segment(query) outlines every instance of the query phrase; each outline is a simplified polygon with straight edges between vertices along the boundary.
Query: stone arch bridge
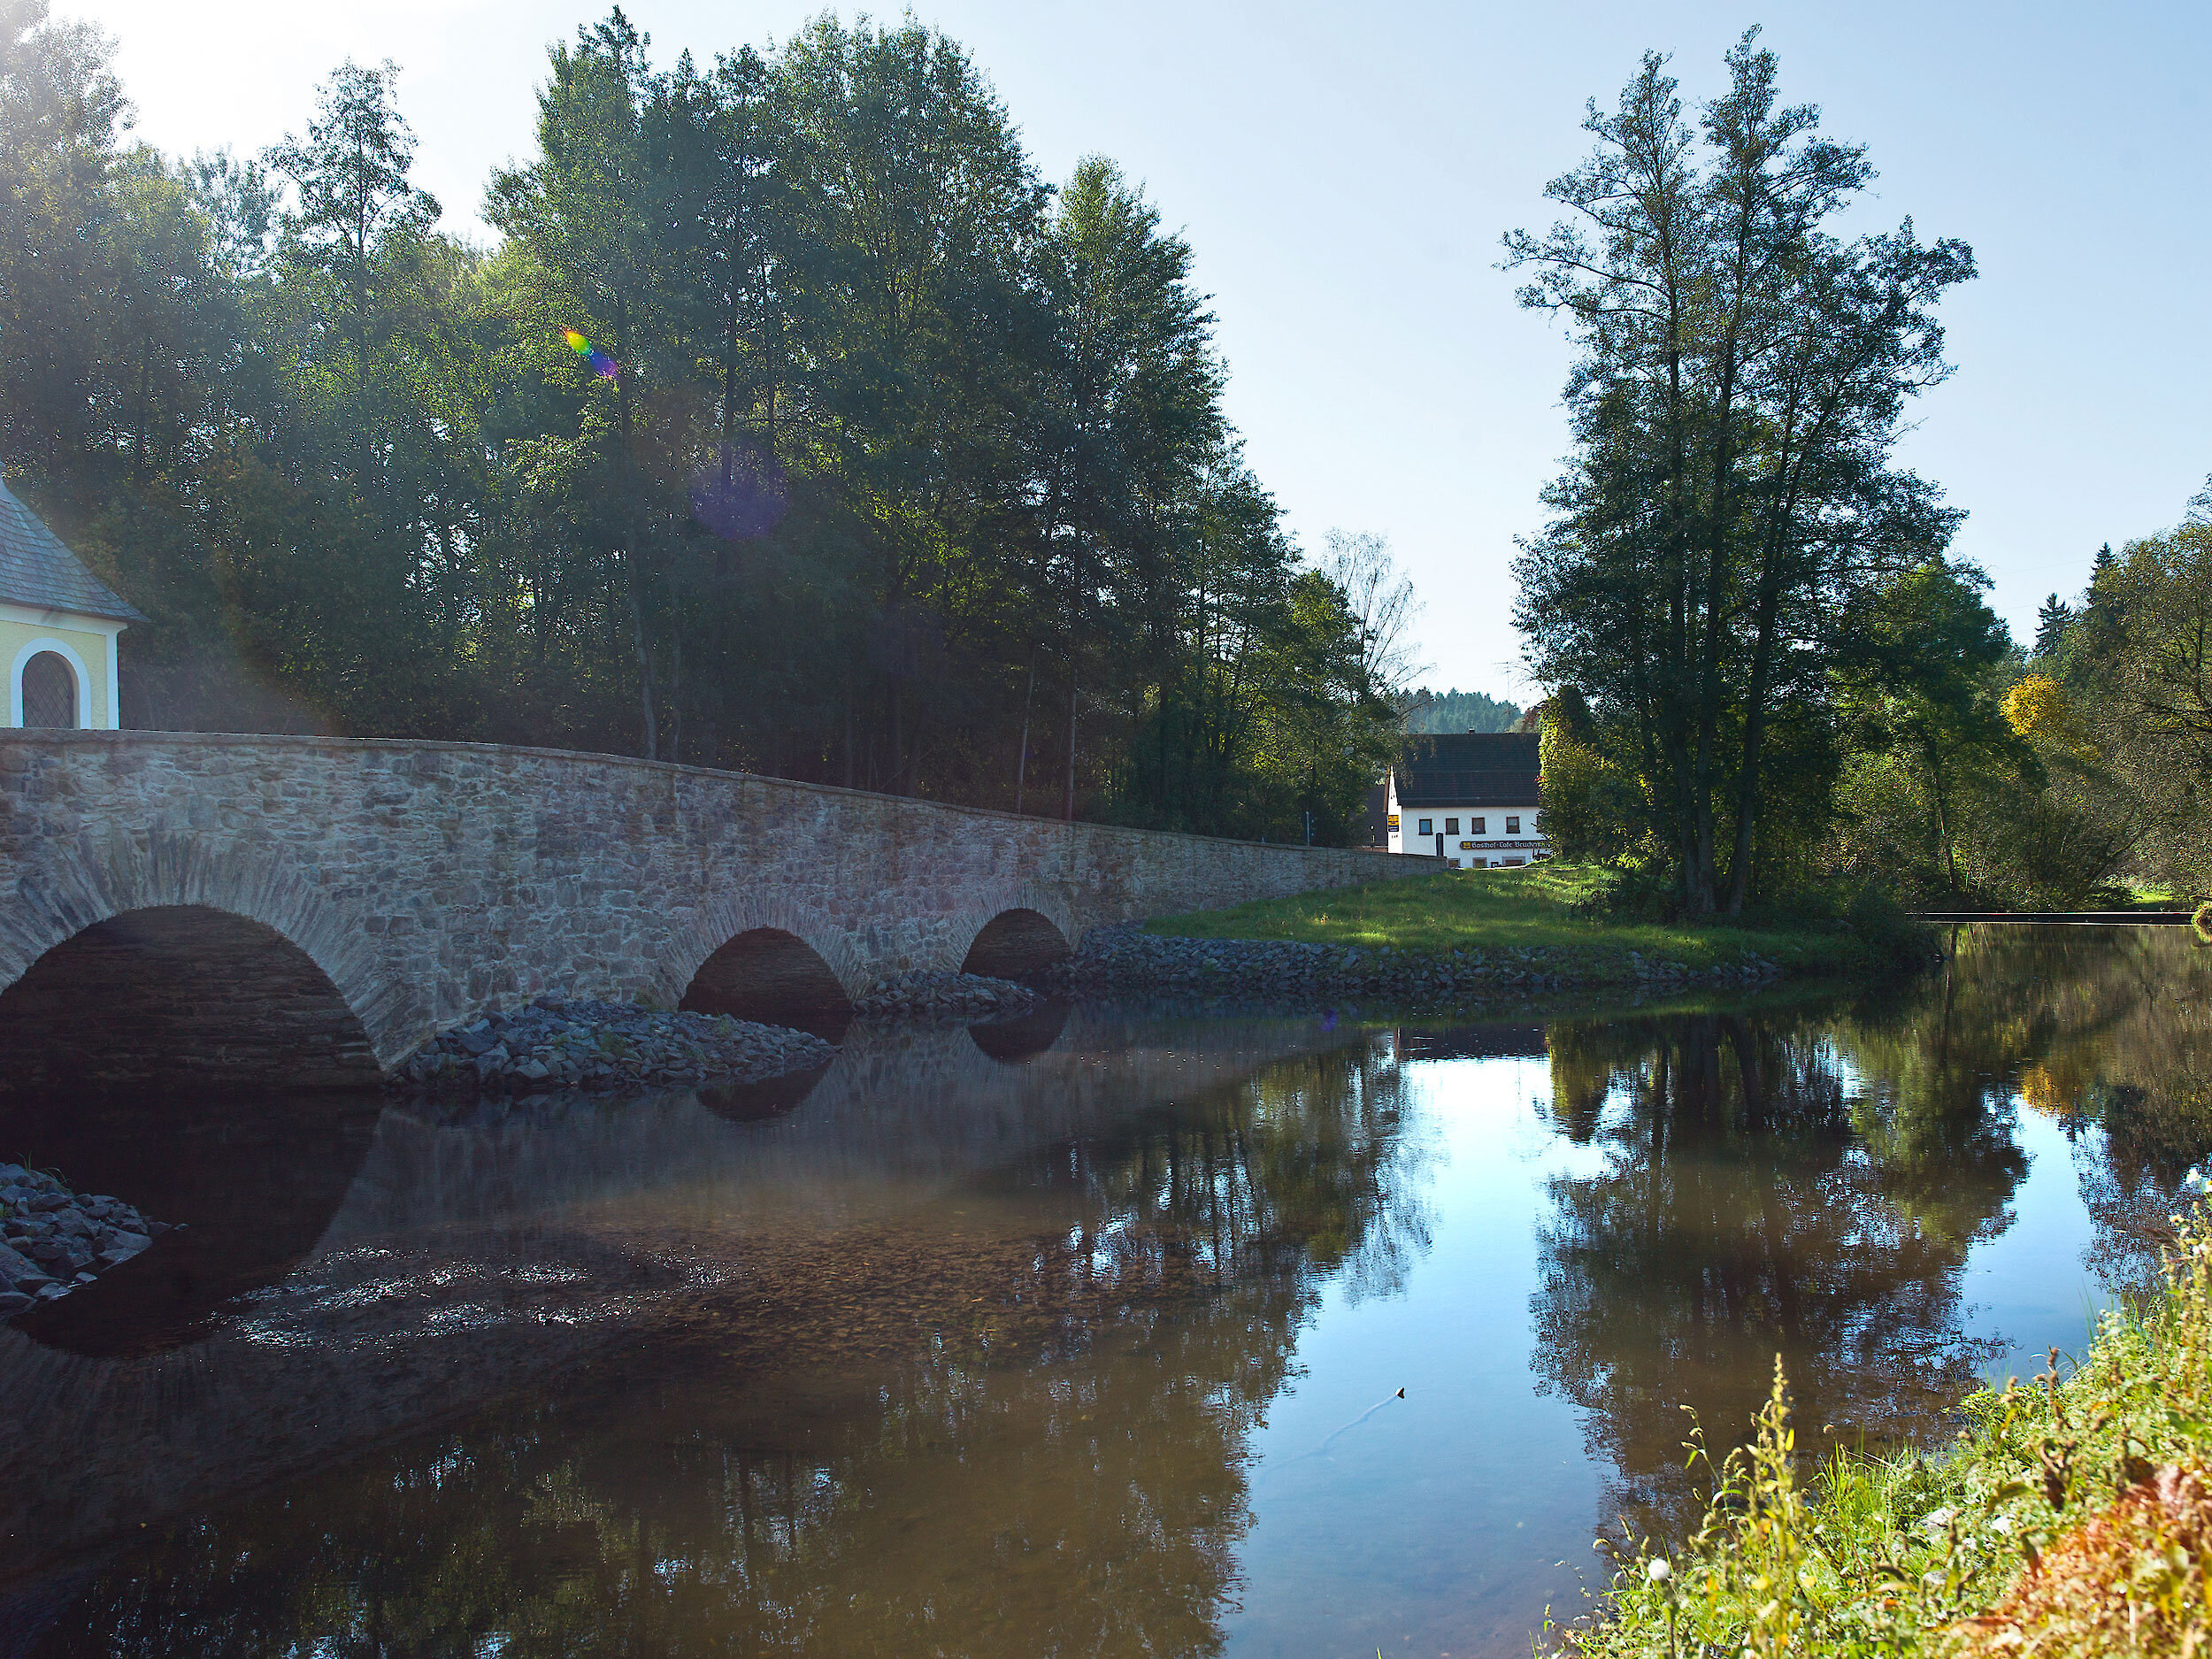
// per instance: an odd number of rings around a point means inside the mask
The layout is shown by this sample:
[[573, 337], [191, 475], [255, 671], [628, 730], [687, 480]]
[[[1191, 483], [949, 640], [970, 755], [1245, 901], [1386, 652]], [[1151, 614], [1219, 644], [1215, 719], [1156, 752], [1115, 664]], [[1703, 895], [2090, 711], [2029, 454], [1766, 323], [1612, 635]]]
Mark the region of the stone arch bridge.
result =
[[146, 1080], [340, 1087], [372, 1081], [444, 1027], [541, 994], [655, 1002], [803, 1023], [838, 1017], [872, 983], [910, 970], [1033, 971], [1073, 946], [1091, 926], [1427, 872], [1434, 861], [1362, 851], [1268, 845], [1025, 818], [744, 774], [596, 755], [457, 743], [323, 737], [79, 731], [4, 733], [0, 747], [0, 1087]]

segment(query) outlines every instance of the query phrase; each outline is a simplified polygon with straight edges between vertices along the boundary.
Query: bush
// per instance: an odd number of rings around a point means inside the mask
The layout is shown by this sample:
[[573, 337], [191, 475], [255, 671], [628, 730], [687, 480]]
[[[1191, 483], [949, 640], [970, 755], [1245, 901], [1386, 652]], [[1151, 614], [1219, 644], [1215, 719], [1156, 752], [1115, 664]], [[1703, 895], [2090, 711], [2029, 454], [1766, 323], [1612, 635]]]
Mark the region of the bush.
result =
[[1753, 1440], [1717, 1463], [1694, 1431], [1687, 1449], [1715, 1473], [1714, 1496], [1700, 1531], [1672, 1557], [1640, 1540], [1614, 1548], [1617, 1571], [1598, 1618], [1567, 1633], [1572, 1647], [1593, 1656], [1813, 1654], [1856, 1656], [1975, 1654], [2188, 1655], [2212, 1651], [2212, 1217], [2201, 1204], [2177, 1225], [2158, 1288], [2142, 1303], [2108, 1313], [2082, 1365], [2062, 1381], [2056, 1352], [2034, 1386], [1977, 1395], [1964, 1408], [1973, 1425], [1946, 1456], [1867, 1459], [1839, 1452], [1824, 1460], [1816, 1496], [1807, 1495], [1781, 1364]]

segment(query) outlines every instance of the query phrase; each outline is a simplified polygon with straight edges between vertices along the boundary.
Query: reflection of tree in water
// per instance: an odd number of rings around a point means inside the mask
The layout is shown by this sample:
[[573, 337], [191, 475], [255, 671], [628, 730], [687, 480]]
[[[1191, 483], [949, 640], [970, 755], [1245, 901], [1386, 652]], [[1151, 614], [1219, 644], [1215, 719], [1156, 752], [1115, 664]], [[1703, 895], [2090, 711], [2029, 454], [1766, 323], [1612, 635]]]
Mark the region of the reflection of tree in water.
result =
[[2212, 1156], [2212, 954], [2194, 945], [2187, 928], [2042, 928], [1960, 929], [1940, 991], [1879, 1057], [1894, 1065], [1913, 1064], [1916, 1056], [1937, 1054], [1955, 1071], [1968, 1070], [2058, 1123], [2073, 1143], [2082, 1196], [2099, 1226], [2087, 1264], [2112, 1286], [2137, 1283], [2147, 1276], [2186, 1171]]
[[2100, 1225], [2088, 1263], [2110, 1286], [2136, 1286], [2149, 1278], [2187, 1171], [2212, 1157], [2212, 952], [2196, 946], [2186, 927], [2131, 927], [2033, 933], [2024, 938], [1993, 938], [1995, 928], [1962, 943], [1955, 968], [1989, 1000], [2039, 1000], [2047, 1009], [2013, 1055], [2021, 1100], [2059, 1123], [2073, 1143], [2084, 1202]]
[[[1845, 1066], [1824, 1025], [1801, 1016], [1678, 1015], [1553, 1027], [1553, 1116], [1564, 1133], [1607, 1150], [1603, 1170], [1551, 1180], [1552, 1218], [1539, 1235], [1543, 1279], [1533, 1302], [1540, 1368], [1547, 1382], [1588, 1411], [1591, 1440], [1618, 1471], [1620, 1511], [1640, 1530], [1670, 1536], [1693, 1524], [1701, 1494], [1683, 1467], [1684, 1405], [1694, 1407], [1717, 1448], [1740, 1440], [1768, 1386], [1778, 1351], [1790, 1370], [1801, 1424], [1882, 1443], [1925, 1434], [1974, 1376], [1974, 1354], [1960, 1329], [1957, 1277], [1970, 1241], [1996, 1222], [2024, 1167], [2004, 1125], [1976, 1101], [1909, 1109], [1847, 1097]], [[1855, 1133], [1854, 1117], [1870, 1112], [1888, 1141], [1878, 1155]], [[1942, 1187], [1920, 1175], [1947, 1159]]]
[[512, 1655], [731, 1653], [1214, 1654], [1248, 1514], [1243, 1469], [1248, 1434], [1289, 1369], [1295, 1333], [1325, 1276], [1348, 1271], [1386, 1279], [1426, 1238], [1406, 1204], [1395, 1074], [1357, 1050], [1298, 1061], [1187, 1107], [1146, 1112], [1109, 1136], [1049, 1148], [933, 1211], [897, 1221], [743, 1240], [743, 1274], [621, 1357], [460, 1425], [169, 1531], [101, 1574], [47, 1634], [41, 1654], [299, 1651], [376, 1655], [492, 1648]]

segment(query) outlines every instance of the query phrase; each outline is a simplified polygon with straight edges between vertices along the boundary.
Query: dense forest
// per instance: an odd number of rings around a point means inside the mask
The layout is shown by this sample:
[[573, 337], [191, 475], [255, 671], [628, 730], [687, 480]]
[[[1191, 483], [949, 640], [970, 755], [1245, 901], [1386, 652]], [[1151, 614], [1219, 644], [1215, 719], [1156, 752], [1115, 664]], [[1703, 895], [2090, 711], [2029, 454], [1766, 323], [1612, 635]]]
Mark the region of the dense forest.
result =
[[1874, 177], [1863, 150], [1822, 135], [1817, 108], [1780, 102], [1778, 65], [1751, 32], [1727, 55], [1727, 89], [1691, 115], [1659, 55], [1647, 55], [1611, 111], [1591, 106], [1592, 154], [1548, 188], [1567, 216], [1548, 234], [1509, 235], [1507, 262], [1529, 274], [1522, 303], [1566, 320], [1578, 349], [1566, 395], [1574, 449], [1547, 495], [1552, 519], [1522, 547], [1517, 610], [1532, 677], [1552, 690], [1542, 721], [1547, 825], [1563, 853], [1611, 862], [1681, 915], [1726, 916], [1823, 891], [1887, 887], [1909, 900], [2067, 905], [2112, 898], [2123, 879], [2200, 895], [2212, 887], [2212, 843], [2202, 798], [2212, 764], [2212, 493], [2197, 499], [2181, 527], [2100, 555], [2079, 601], [2050, 600], [2033, 645], [2017, 645], [1985, 601], [1987, 577], [1949, 549], [1962, 513], [1893, 457], [1913, 398], [1950, 375], [1936, 310], [1947, 289], [1975, 275], [1970, 249], [1898, 228], [1845, 240], [1828, 227]]
[[1509, 732], [1521, 721], [1525, 711], [1519, 705], [1478, 692], [1463, 692], [1455, 687], [1440, 694], [1423, 688], [1415, 690], [1404, 723], [1407, 730], [1415, 733], [1455, 733]]
[[1056, 188], [1041, 178], [985, 79], [956, 43], [923, 27], [810, 22], [781, 48], [659, 66], [620, 11], [551, 50], [532, 157], [488, 181], [488, 250], [441, 229], [442, 206], [410, 180], [414, 147], [392, 65], [336, 70], [307, 129], [262, 155], [172, 157], [127, 142], [130, 109], [97, 34], [49, 17], [44, 0], [0, 1], [0, 449], [12, 485], [150, 619], [125, 638], [127, 725], [435, 736], [596, 749], [1022, 810], [1235, 833], [1345, 839], [1396, 737], [1408, 593], [1375, 537], [1337, 536], [1315, 563], [1301, 559], [1221, 410], [1225, 373], [1186, 244], [1110, 160], [1087, 158]]

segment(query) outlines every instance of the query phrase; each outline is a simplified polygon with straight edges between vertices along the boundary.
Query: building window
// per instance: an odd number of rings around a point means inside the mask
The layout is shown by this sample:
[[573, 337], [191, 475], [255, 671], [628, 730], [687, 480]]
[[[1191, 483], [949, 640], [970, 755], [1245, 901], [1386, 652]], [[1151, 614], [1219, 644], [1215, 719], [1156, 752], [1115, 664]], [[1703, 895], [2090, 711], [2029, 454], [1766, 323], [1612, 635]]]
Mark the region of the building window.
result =
[[1481, 835], [1486, 833], [1486, 819], [1482, 817], [1477, 817], [1471, 819], [1471, 833], [1477, 835]]
[[1505, 821], [1505, 833], [1509, 835], [1517, 835], [1520, 832], [1520, 818], [1517, 816], [1508, 816]]
[[1457, 818], [1454, 817], [1445, 818], [1444, 826], [1444, 833], [1455, 836], [1459, 833], [1459, 821]]
[[1418, 822], [1418, 827], [1417, 833], [1423, 836], [1427, 836], [1432, 833], [1432, 820], [1429, 818], [1421, 818]]
[[56, 651], [39, 651], [31, 657], [23, 668], [21, 683], [23, 721], [26, 727], [74, 728], [78, 726], [78, 689], [75, 674], [69, 663]]

